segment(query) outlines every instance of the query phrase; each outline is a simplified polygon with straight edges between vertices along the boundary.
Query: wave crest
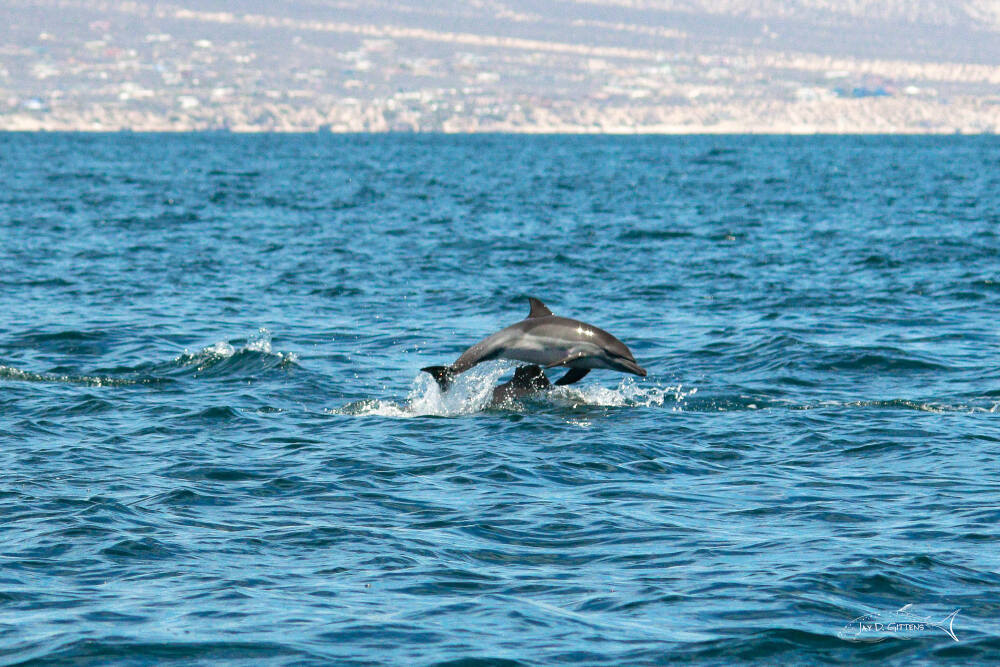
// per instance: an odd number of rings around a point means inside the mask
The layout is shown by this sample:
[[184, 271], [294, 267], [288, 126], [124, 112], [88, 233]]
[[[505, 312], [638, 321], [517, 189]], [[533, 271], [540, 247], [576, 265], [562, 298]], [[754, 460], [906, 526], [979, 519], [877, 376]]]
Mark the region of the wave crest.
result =
[[240, 371], [244, 372], [249, 371], [255, 372], [294, 365], [299, 358], [293, 353], [274, 352], [272, 348], [272, 334], [265, 328], [261, 328], [242, 345], [236, 348], [229, 341], [220, 341], [197, 352], [186, 350], [179, 356], [173, 360], [174, 365], [184, 368], [195, 367], [196, 374], [210, 372], [214, 375]]
[[45, 383], [80, 384], [99, 387], [106, 386], [121, 386], [169, 383], [180, 377], [188, 376], [201, 377], [222, 377], [232, 375], [243, 377], [276, 369], [285, 369], [296, 364], [298, 357], [293, 353], [274, 352], [272, 348], [271, 333], [262, 327], [242, 345], [237, 347], [227, 341], [220, 341], [197, 352], [186, 351], [169, 362], [155, 363], [144, 363], [139, 365], [97, 369], [89, 373], [38, 372], [0, 365], [0, 380]]

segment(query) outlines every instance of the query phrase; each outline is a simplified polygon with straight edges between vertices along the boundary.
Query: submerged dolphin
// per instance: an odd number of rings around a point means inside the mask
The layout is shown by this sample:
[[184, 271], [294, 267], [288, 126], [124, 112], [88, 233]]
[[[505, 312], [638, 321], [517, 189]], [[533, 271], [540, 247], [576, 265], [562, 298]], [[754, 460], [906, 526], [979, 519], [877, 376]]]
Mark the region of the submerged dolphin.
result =
[[454, 377], [484, 361], [495, 359], [508, 359], [537, 364], [546, 368], [564, 366], [571, 369], [554, 384], [564, 385], [579, 381], [592, 369], [605, 368], [646, 377], [646, 371], [638, 365], [629, 349], [614, 336], [596, 327], [577, 320], [555, 316], [539, 299], [529, 298], [530, 310], [527, 318], [490, 336], [469, 348], [450, 366], [434, 366], [420, 369], [431, 374], [444, 392], [448, 389]]
[[544, 391], [552, 386], [542, 369], [537, 365], [519, 366], [515, 371], [513, 378], [506, 383], [497, 386], [494, 390], [490, 406], [497, 407], [509, 404], [517, 399]]

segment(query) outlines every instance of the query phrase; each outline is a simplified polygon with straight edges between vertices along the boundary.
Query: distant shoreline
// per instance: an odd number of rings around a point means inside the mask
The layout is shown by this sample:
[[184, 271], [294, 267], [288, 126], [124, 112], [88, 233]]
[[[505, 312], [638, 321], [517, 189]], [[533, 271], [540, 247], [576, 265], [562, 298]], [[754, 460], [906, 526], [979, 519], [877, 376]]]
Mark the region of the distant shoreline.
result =
[[98, 135], [178, 135], [257, 136], [272, 135], [305, 136], [309, 135], [346, 137], [351, 136], [445, 137], [504, 136], [611, 136], [615, 137], [634, 136], [664, 137], [705, 136], [742, 136], [805, 137], [809, 136], [848, 137], [893, 137], [1000, 136], [1000, 132], [991, 130], [966, 131], [957, 129], [923, 130], [913, 129], [891, 130], [775, 130], [695, 128], [680, 130], [640, 129], [606, 130], [538, 129], [506, 130], [453, 131], [422, 130], [418, 131], [383, 130], [379, 131], [329, 131], [301, 129], [270, 129], [248, 130], [210, 129], [195, 128], [189, 129], [132, 129], [128, 128], [106, 129], [79, 128], [75, 129], [13, 129], [0, 127], [0, 135], [56, 135], [65, 134]]

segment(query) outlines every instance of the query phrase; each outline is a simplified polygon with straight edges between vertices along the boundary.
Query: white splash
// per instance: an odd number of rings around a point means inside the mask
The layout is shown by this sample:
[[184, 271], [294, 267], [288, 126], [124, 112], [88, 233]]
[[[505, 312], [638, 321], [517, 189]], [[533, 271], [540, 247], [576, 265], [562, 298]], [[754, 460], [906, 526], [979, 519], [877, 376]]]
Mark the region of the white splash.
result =
[[[455, 417], [481, 412], [489, 407], [493, 391], [503, 377], [517, 365], [513, 362], [502, 361], [483, 364], [458, 376], [450, 390], [443, 395], [429, 375], [421, 372], [416, 379], [404, 403], [388, 400], [372, 399], [356, 402], [327, 412], [334, 414], [404, 418], [423, 416]], [[637, 384], [632, 378], [625, 378], [614, 388], [610, 389], [596, 384], [555, 387], [549, 391], [538, 394], [528, 399], [533, 403], [548, 403], [553, 406], [575, 408], [584, 406], [605, 407], [660, 407], [668, 404], [675, 410], [682, 409], [686, 398], [697, 392], [697, 387], [686, 390], [681, 385], [662, 387]]]
[[272, 348], [271, 344], [272, 334], [265, 328], [260, 328], [255, 336], [250, 338], [244, 348], [246, 351], [254, 351], [266, 354], [272, 354]]
[[682, 385], [659, 387], [646, 384], [638, 384], [631, 376], [621, 380], [616, 388], [612, 389], [597, 385], [558, 387], [549, 393], [548, 397], [555, 403], [572, 407], [587, 406], [624, 407], [659, 407], [671, 403], [674, 410], [683, 409], [684, 400], [698, 391], [696, 387], [685, 390]]
[[197, 354], [193, 354], [185, 349], [184, 355], [191, 357], [227, 358], [235, 354], [236, 350], [232, 345], [225, 341], [219, 341], [211, 346], [204, 348]]
[[514, 363], [503, 361], [489, 364], [483, 364], [457, 377], [448, 392], [442, 393], [430, 375], [421, 372], [414, 380], [412, 387], [404, 403], [374, 399], [353, 403], [338, 409], [329, 410], [330, 413], [364, 416], [380, 416], [398, 418], [406, 418], [424, 416], [437, 416], [452, 417], [473, 414], [485, 409], [492, 398], [492, 393], [499, 380], [514, 367]]
[[272, 333], [265, 328], [260, 328], [254, 335], [249, 338], [244, 346], [237, 348], [227, 341], [219, 341], [196, 352], [185, 349], [185, 351], [173, 361], [186, 365], [202, 364], [214, 362], [231, 357], [236, 354], [244, 352], [255, 352], [265, 355], [276, 355], [280, 357], [283, 363], [296, 362], [298, 357], [293, 353], [275, 353], [272, 349]]

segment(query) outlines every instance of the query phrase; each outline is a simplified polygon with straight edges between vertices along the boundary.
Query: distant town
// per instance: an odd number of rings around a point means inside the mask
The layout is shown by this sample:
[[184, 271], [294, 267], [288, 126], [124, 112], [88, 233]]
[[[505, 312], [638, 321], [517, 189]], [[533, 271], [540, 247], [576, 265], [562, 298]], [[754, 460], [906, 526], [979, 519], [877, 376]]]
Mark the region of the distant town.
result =
[[0, 131], [440, 132], [709, 133], [1000, 133], [1000, 67], [997, 63], [866, 56], [789, 49], [762, 29], [755, 39], [699, 46], [683, 25], [615, 21], [589, 15], [565, 18], [565, 27], [545, 33], [543, 20], [493, 9], [493, 23], [460, 23], [457, 30], [409, 21], [402, 15], [367, 15], [360, 4], [320, 16], [223, 11], [162, 3], [88, 0], [14, 0], [8, 4], [8, 37], [0, 45]]

